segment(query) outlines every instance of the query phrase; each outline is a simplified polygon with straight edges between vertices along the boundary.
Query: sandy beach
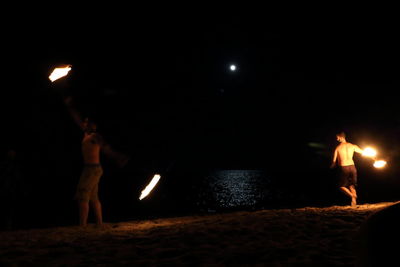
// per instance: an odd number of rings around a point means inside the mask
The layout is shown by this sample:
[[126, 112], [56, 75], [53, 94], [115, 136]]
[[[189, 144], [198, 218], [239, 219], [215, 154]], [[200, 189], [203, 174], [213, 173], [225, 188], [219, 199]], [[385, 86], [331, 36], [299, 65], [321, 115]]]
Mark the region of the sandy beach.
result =
[[0, 232], [0, 266], [157, 266], [161, 265], [220, 266], [242, 265], [251, 266], [355, 266], [357, 245], [360, 228], [371, 215], [387, 207], [392, 206], [395, 202], [365, 204], [354, 207], [346, 206], [337, 206], [317, 208], [313, 207], [290, 209], [261, 210], [248, 212], [244, 211], [227, 213], [132, 221], [116, 223], [106, 223], [103, 228], [98, 228], [91, 224], [86, 230], [76, 226], [58, 227], [53, 228], [9, 231]]

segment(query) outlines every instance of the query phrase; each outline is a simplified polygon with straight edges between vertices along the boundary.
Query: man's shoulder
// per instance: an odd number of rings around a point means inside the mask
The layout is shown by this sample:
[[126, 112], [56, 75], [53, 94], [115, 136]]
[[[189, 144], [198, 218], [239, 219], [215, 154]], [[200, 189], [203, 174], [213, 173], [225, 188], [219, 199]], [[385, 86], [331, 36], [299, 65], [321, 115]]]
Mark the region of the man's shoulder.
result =
[[101, 134], [97, 132], [93, 132], [95, 133], [92, 133], [92, 136], [97, 138], [101, 138]]
[[352, 143], [348, 143], [348, 147], [354, 150], [355, 151], [359, 151], [360, 149], [358, 146], [358, 145]]
[[103, 138], [100, 134], [96, 133], [92, 133], [90, 134], [85, 137], [84, 138], [84, 139], [89, 140], [91, 140], [91, 142], [95, 142], [98, 143], [103, 142]]
[[349, 147], [356, 147], [356, 145], [348, 142], [344, 143], [342, 143], [337, 146], [337, 149]]
[[95, 133], [94, 139], [95, 138], [98, 142], [99, 144], [103, 144], [104, 143], [104, 139], [102, 135], [98, 133]]
[[342, 144], [345, 146], [354, 146], [356, 145], [350, 142], [347, 142]]

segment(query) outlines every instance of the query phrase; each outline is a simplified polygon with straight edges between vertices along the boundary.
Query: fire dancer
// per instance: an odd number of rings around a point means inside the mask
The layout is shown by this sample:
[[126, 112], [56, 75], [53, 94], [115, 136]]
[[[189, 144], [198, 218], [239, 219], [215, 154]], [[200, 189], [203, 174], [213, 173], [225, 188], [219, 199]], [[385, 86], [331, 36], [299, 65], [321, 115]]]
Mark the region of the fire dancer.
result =
[[105, 142], [101, 135], [97, 133], [97, 126], [95, 122], [87, 118], [82, 121], [80, 114], [73, 106], [71, 97], [66, 97], [64, 101], [69, 112], [73, 119], [80, 127], [83, 131], [84, 135], [82, 141], [82, 150], [84, 166], [77, 188], [75, 198], [78, 202], [79, 208], [79, 225], [85, 227], [87, 225], [89, 210], [89, 203], [90, 203], [94, 211], [97, 226], [101, 226], [103, 222], [102, 217], [102, 208], [98, 193], [98, 185], [103, 172], [100, 162], [100, 151], [116, 160], [117, 164], [122, 168], [126, 163], [130, 159], [126, 156], [116, 152]]
[[344, 132], [336, 134], [337, 141], [340, 143], [336, 148], [333, 154], [333, 158], [331, 168], [334, 168], [337, 163], [340, 167], [340, 175], [339, 186], [341, 191], [351, 198], [351, 206], [356, 206], [357, 202], [357, 194], [356, 190], [357, 182], [357, 172], [353, 158], [354, 152], [363, 153], [362, 149], [356, 145], [346, 141], [346, 136]]

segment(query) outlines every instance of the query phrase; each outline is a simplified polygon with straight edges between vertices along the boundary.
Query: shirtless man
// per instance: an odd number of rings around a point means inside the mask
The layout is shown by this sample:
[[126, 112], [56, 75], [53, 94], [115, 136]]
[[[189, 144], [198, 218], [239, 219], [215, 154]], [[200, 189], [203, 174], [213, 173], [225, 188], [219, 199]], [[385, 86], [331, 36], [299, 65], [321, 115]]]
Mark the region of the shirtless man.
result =
[[75, 121], [80, 127], [83, 130], [84, 134], [82, 141], [82, 151], [84, 166], [77, 188], [75, 198], [78, 202], [79, 208], [79, 222], [80, 226], [86, 227], [87, 225], [89, 210], [89, 203], [90, 203], [94, 211], [97, 226], [101, 226], [103, 222], [102, 219], [102, 210], [101, 203], [98, 196], [98, 185], [103, 172], [100, 162], [100, 152], [102, 152], [116, 160], [117, 164], [122, 167], [126, 164], [129, 158], [112, 150], [111, 148], [96, 131], [98, 126], [92, 121], [87, 118], [82, 121], [80, 114], [73, 108], [71, 96], [64, 99], [64, 100], [68, 110]]
[[351, 206], [356, 206], [357, 202], [357, 193], [355, 188], [357, 185], [357, 171], [353, 159], [354, 152], [363, 153], [363, 150], [356, 145], [346, 141], [346, 137], [344, 131], [336, 135], [337, 139], [340, 143], [336, 148], [334, 152], [332, 161], [331, 168], [334, 168], [337, 163], [340, 167], [340, 179], [339, 183], [340, 189], [344, 193], [351, 198]]

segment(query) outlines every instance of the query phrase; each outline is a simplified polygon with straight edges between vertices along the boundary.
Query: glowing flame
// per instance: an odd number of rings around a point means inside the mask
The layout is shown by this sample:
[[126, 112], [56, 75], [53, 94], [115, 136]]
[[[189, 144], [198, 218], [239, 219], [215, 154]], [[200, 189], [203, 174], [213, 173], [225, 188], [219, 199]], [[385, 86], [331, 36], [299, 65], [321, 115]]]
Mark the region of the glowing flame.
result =
[[368, 147], [364, 149], [362, 155], [368, 157], [375, 157], [377, 153], [376, 150], [370, 147]]
[[387, 162], [383, 160], [378, 160], [374, 162], [373, 166], [376, 168], [382, 168], [386, 166]]
[[152, 190], [158, 182], [160, 180], [161, 176], [157, 174], [155, 174], [151, 181], [141, 193], [141, 197], [140, 195], [139, 200], [141, 200], [147, 196]]
[[55, 68], [51, 74], [50, 74], [49, 78], [53, 83], [56, 80], [61, 78], [62, 77], [66, 76], [71, 69], [71, 65], [68, 65], [64, 67]]

